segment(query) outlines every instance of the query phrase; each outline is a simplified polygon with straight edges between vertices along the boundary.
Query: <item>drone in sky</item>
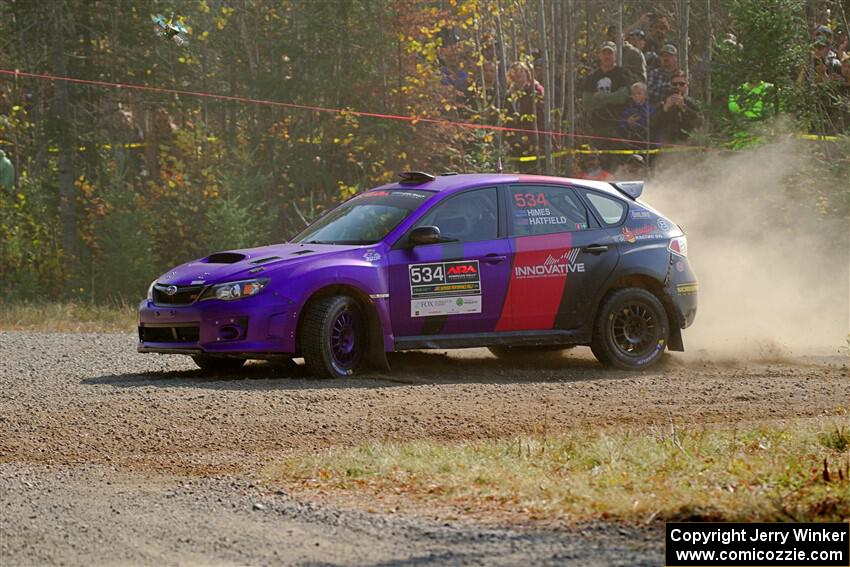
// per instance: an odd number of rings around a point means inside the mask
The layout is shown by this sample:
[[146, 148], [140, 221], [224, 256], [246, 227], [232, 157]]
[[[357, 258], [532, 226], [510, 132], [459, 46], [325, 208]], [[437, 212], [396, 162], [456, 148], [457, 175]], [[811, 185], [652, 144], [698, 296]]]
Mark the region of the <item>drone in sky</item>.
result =
[[155, 25], [155, 30], [158, 35], [174, 41], [178, 46], [184, 46], [188, 44], [187, 34], [188, 30], [175, 20], [173, 13], [168, 21], [160, 14], [150, 16]]

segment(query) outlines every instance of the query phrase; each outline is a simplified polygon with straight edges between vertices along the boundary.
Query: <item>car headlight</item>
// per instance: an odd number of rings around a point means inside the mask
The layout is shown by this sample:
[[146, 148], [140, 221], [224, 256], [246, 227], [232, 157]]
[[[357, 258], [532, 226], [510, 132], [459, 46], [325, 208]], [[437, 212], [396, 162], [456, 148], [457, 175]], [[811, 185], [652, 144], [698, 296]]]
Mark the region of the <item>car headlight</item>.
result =
[[149, 286], [147, 292], [147, 301], [153, 301], [153, 289], [157, 282], [155, 279]]
[[207, 289], [200, 300], [213, 299], [218, 299], [228, 301], [256, 295], [268, 284], [269, 278], [257, 278], [259, 279], [243, 280], [214, 285]]

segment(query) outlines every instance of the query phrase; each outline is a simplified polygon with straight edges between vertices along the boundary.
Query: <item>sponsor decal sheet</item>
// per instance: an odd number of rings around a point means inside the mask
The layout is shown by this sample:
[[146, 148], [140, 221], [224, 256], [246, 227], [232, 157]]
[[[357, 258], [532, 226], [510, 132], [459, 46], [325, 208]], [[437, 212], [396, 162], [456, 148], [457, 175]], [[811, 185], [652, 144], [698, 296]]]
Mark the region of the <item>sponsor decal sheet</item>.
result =
[[461, 260], [463, 261], [440, 262], [421, 264], [413, 264], [409, 266], [409, 277], [411, 289], [411, 317], [425, 317], [443, 315], [454, 315], [476, 313], [482, 313], [480, 270], [478, 260]]

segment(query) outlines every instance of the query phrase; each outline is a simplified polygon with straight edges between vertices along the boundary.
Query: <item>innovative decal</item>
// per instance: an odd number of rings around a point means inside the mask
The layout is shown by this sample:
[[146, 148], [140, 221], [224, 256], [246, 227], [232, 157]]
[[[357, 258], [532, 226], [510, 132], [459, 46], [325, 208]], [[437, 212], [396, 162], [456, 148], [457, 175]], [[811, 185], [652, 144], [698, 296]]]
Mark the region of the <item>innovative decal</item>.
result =
[[514, 265], [514, 277], [518, 279], [531, 278], [535, 278], [556, 277], [565, 275], [569, 273], [581, 273], [585, 272], [585, 264], [576, 262], [577, 257], [580, 252], [580, 248], [574, 248], [556, 257], [551, 254], [540, 264], [530, 265]]
[[651, 218], [651, 214], [649, 211], [639, 210], [634, 210], [630, 212], [630, 217], [635, 220], [643, 220]]
[[478, 260], [420, 264], [409, 265], [409, 275], [411, 290], [411, 317], [421, 317], [439, 315], [449, 315], [481, 312], [481, 295], [480, 272]]
[[363, 256], [364, 260], [369, 262], [373, 262], [377, 261], [381, 259], [381, 254], [374, 250], [367, 250]]

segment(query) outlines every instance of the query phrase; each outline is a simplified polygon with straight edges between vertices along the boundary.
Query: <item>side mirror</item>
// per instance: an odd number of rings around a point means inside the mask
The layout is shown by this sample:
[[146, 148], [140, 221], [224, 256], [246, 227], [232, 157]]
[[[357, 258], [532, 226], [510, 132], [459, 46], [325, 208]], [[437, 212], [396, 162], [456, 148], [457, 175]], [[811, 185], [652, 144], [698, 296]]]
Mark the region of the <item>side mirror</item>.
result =
[[408, 239], [408, 243], [413, 246], [438, 243], [441, 241], [440, 229], [435, 226], [422, 226], [414, 229], [410, 234]]

